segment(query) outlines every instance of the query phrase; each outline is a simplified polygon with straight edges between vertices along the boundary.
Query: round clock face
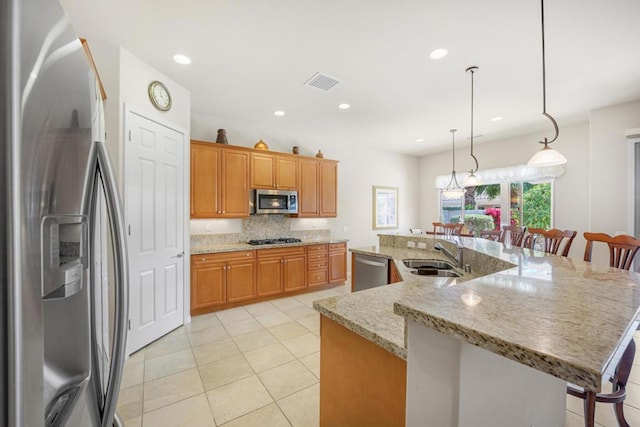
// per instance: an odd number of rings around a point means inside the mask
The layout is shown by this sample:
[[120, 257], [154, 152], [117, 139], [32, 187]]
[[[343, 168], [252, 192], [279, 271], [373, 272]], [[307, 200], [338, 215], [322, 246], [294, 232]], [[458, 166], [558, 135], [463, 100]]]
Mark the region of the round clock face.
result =
[[153, 81], [149, 86], [148, 91], [149, 97], [153, 105], [158, 109], [164, 111], [168, 111], [171, 107], [172, 103], [170, 94], [168, 90], [165, 85], [158, 81]]

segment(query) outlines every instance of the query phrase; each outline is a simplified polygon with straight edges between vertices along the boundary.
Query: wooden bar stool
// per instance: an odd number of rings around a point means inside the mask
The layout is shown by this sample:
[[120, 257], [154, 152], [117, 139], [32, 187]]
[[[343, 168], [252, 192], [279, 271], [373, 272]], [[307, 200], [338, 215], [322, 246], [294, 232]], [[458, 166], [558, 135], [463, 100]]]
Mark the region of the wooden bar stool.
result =
[[433, 222], [432, 224], [434, 228], [433, 230], [433, 234], [436, 235], [440, 234], [440, 235], [444, 234], [444, 224], [441, 222]]
[[502, 228], [503, 232], [503, 236], [501, 242], [503, 242], [508, 239], [512, 246], [522, 246], [526, 230], [526, 227], [522, 226], [503, 226]]
[[572, 230], [564, 230], [564, 231], [556, 229], [547, 230], [540, 228], [529, 228], [528, 230], [529, 234], [525, 238], [525, 240], [522, 246], [530, 249], [534, 249], [537, 239], [541, 237], [544, 239], [544, 252], [557, 255], [564, 239], [568, 239], [564, 244], [564, 246], [561, 255], [567, 257], [569, 251], [577, 232]]
[[586, 232], [582, 234], [587, 241], [585, 248], [584, 260], [590, 262], [594, 242], [602, 242], [608, 244], [610, 255], [609, 265], [612, 267], [629, 270], [632, 264], [634, 258], [640, 248], [640, 239], [636, 239], [634, 236], [626, 235], [620, 235], [613, 237], [605, 233], [594, 233]]
[[502, 242], [504, 238], [503, 233], [503, 231], [499, 230], [484, 230], [479, 233], [479, 237], [482, 238], [489, 240], [500, 242]]
[[450, 224], [452, 223], [448, 223], [443, 225], [444, 235], [448, 237], [461, 235], [462, 230], [464, 226], [464, 224], [460, 223]]

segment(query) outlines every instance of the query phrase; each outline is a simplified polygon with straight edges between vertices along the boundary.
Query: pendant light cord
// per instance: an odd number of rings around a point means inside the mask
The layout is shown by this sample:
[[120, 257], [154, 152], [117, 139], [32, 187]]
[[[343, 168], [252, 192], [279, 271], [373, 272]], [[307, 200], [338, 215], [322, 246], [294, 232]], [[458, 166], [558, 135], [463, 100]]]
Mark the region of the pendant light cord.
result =
[[544, 11], [544, 0], [541, 0], [541, 16], [542, 38], [542, 72], [543, 94], [543, 115], [550, 119], [554, 127], [555, 135], [553, 139], [549, 141], [545, 136], [544, 141], [538, 141], [546, 146], [553, 142], [558, 138], [559, 132], [558, 126], [556, 121], [551, 115], [546, 112], [546, 71], [545, 48]]
[[450, 188], [453, 183], [455, 183], [455, 186], [459, 189], [460, 189], [460, 185], [458, 183], [456, 175], [455, 166], [455, 133], [458, 129], [451, 129], [450, 131], [452, 134], [452, 173], [451, 178], [448, 185], [447, 184], [447, 188]]
[[470, 156], [474, 159], [475, 163], [475, 169], [470, 170], [470, 174], [473, 174], [478, 171], [479, 167], [478, 160], [474, 154], [473, 147], [474, 147], [473, 142], [474, 134], [473, 136], [474, 112], [474, 74], [478, 67], [476, 66], [471, 66], [466, 69], [467, 72], [471, 71], [471, 138]]

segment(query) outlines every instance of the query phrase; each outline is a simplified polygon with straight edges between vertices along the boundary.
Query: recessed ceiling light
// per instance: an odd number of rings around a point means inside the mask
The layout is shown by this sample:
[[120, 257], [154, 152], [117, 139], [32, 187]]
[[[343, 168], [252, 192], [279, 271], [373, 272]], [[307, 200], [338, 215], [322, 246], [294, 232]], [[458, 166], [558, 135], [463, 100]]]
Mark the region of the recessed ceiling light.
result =
[[491, 118], [491, 121], [495, 122], [499, 121], [503, 119], [504, 118], [500, 116], [496, 116], [496, 117]]
[[424, 142], [424, 139], [423, 138], [419, 138], [415, 140], [416, 142], [421, 143], [419, 142]]
[[284, 111], [278, 110], [274, 112], [274, 115], [279, 116], [284, 116], [286, 113]]
[[191, 64], [191, 59], [185, 55], [179, 54], [177, 54], [173, 56], [174, 61], [180, 64], [186, 65]]
[[350, 104], [344, 103], [342, 103], [338, 105], [338, 108], [343, 110], [348, 109], [350, 108]]
[[429, 57], [434, 60], [443, 58], [448, 55], [448, 51], [443, 48], [439, 48], [434, 50], [429, 53]]

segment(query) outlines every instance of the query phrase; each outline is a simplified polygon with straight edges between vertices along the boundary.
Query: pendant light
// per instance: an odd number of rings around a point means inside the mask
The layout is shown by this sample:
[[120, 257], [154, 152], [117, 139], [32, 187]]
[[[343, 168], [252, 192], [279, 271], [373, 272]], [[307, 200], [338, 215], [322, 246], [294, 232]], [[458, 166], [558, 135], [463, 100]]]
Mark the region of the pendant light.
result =
[[528, 166], [537, 167], [543, 167], [563, 164], [567, 162], [567, 159], [557, 151], [549, 147], [549, 144], [553, 143], [558, 137], [559, 131], [557, 123], [553, 117], [546, 112], [546, 83], [545, 60], [545, 45], [544, 22], [544, 0], [541, 0], [541, 13], [542, 35], [542, 72], [543, 94], [543, 115], [547, 117], [552, 123], [555, 131], [555, 137], [549, 141], [545, 136], [544, 141], [538, 141], [545, 146], [533, 156], [528, 162]]
[[474, 132], [473, 128], [474, 96], [474, 74], [478, 69], [477, 65], [466, 68], [466, 72], [471, 72], [471, 134], [470, 155], [474, 160], [475, 164], [475, 168], [469, 171], [469, 175], [468, 176], [463, 183], [463, 187], [473, 187], [481, 185], [481, 181], [475, 174], [479, 168], [478, 161], [474, 154], [473, 145]]
[[446, 187], [442, 191], [443, 196], [447, 198], [461, 198], [464, 193], [464, 189], [459, 186], [456, 176], [455, 165], [455, 133], [458, 129], [451, 129], [450, 131], [452, 134], [452, 156], [453, 160], [452, 167], [452, 172], [450, 180]]

